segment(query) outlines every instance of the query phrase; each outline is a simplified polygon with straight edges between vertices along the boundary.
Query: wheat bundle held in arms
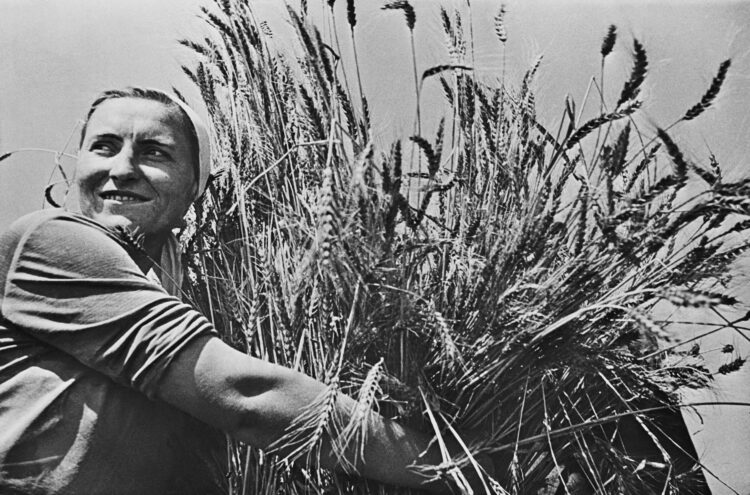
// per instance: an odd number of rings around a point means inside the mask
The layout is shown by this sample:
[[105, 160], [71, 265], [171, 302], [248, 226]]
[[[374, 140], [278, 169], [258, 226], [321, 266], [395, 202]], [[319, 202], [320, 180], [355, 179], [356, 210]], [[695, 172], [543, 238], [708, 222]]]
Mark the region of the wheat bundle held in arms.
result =
[[[218, 174], [197, 213], [188, 243], [192, 297], [233, 345], [257, 356], [301, 370], [358, 398], [363, 412], [346, 425], [327, 415], [326, 400], [307, 413], [305, 427], [290, 431], [288, 439], [308, 448], [297, 457], [306, 459], [323, 433], [334, 438], [340, 452], [358, 448], [365, 436], [369, 409], [433, 433], [439, 441], [462, 441], [469, 455], [434, 466], [418, 466], [428, 475], [465, 483], [455, 465], [472, 465], [472, 457], [493, 456], [496, 472], [478, 471], [490, 493], [563, 493], [581, 479], [598, 493], [643, 493], [668, 486], [680, 493], [702, 493], [706, 486], [693, 447], [679, 416], [678, 387], [706, 387], [712, 377], [698, 356], [680, 345], [658, 350], [659, 342], [670, 338], [671, 322], [653, 319], [655, 305], [703, 306], [720, 313], [737, 302], [722, 292], [733, 262], [747, 250], [750, 181], [725, 182], [717, 164], [692, 163], [681, 152], [668, 126], [658, 130], [639, 124], [640, 90], [648, 76], [647, 46], [634, 40], [633, 68], [615, 102], [600, 98], [568, 105], [557, 133], [537, 118], [532, 85], [540, 63], [531, 67], [518, 88], [504, 79], [490, 84], [473, 75], [469, 15], [440, 11], [452, 59], [431, 69], [414, 65], [416, 101], [428, 84], [442, 87], [445, 118], [434, 135], [422, 135], [418, 102], [413, 136], [404, 136], [386, 149], [374, 145], [368, 104], [360, 84], [352, 89], [354, 68], [338, 56], [345, 50], [336, 37], [325, 39], [303, 10], [289, 9], [289, 19], [299, 41], [295, 55], [277, 52], [267, 25], [259, 24], [248, 7], [237, 2], [219, 2], [203, 16], [217, 36], [203, 42], [183, 42], [201, 56], [199, 65], [184, 69], [200, 89], [216, 131]], [[235, 493], [302, 493], [311, 488], [349, 493], [378, 493], [389, 489], [277, 459], [238, 444], [233, 455]], [[714, 103], [730, 65], [725, 61], [700, 102], [684, 113], [691, 120]], [[420, 29], [420, 18], [408, 2], [390, 2], [387, 7], [405, 13], [404, 40]], [[510, 12], [503, 8], [494, 23], [500, 50], [511, 36], [504, 23]], [[611, 26], [600, 49], [602, 59], [616, 49], [617, 31]], [[359, 26], [354, 2], [346, 2], [352, 42]], [[702, 184], [698, 194], [685, 188], [690, 181]], [[581, 120], [585, 108], [602, 110]], [[720, 324], [735, 329], [745, 319]], [[603, 87], [604, 70], [594, 85]]]

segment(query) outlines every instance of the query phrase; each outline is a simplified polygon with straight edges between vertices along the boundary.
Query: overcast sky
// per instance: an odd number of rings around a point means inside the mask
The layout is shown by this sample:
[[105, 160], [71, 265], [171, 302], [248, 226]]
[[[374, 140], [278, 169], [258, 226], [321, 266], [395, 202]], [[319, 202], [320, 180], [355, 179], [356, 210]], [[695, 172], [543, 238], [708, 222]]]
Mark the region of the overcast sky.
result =
[[[609, 24], [617, 24], [620, 34], [614, 54], [607, 60], [608, 88], [617, 93], [628, 73], [633, 36], [644, 42], [649, 58], [649, 74], [644, 87], [643, 126], [668, 125], [701, 98], [722, 60], [732, 57], [733, 63], [726, 85], [714, 108], [695, 121], [674, 129], [679, 144], [698, 160], [704, 160], [711, 149], [722, 165], [734, 174], [750, 174], [750, 2], [593, 0], [587, 1], [516, 1], [508, 1], [507, 79], [517, 82], [538, 54], [544, 55], [537, 87], [537, 100], [542, 121], [552, 128], [562, 112], [564, 97], [569, 94], [580, 104], [591, 76], [599, 73], [599, 46]], [[0, 153], [25, 147], [61, 150], [74, 133], [66, 151], [76, 153], [76, 126], [95, 94], [104, 89], [132, 84], [165, 88], [175, 86], [192, 98], [198, 96], [180, 70], [181, 63], [191, 64], [190, 53], [176, 43], [176, 39], [199, 36], [204, 26], [196, 17], [201, 2], [193, 0], [0, 0]], [[411, 129], [413, 101], [408, 33], [401, 13], [380, 11], [381, 1], [361, 0], [358, 4], [357, 40], [362, 64], [364, 85], [376, 118], [375, 133], [384, 143]], [[743, 494], [750, 493], [750, 425], [748, 408], [701, 410], [706, 421], [696, 437], [699, 451], [704, 451], [710, 467]], [[54, 154], [30, 153], [0, 162], [0, 229], [23, 214], [42, 207], [44, 185], [61, 178], [54, 171]], [[492, 21], [500, 2], [471, 0], [475, 31], [475, 72], [488, 80], [500, 76], [502, 52], [492, 30]], [[420, 70], [449, 61], [439, 20], [438, 1], [413, 1], [417, 8], [416, 37]], [[746, 369], [718, 380], [717, 399], [750, 401], [750, 370]], [[278, 13], [283, 11], [281, 0], [254, 0], [259, 19], [269, 19], [279, 44], [289, 49], [294, 44], [284, 37], [287, 28]], [[424, 108], [434, 118], [440, 106], [431, 103], [439, 88], [427, 84]], [[712, 344], [734, 343], [748, 350], [747, 343], [728, 332], [713, 337]], [[447, 8], [465, 9], [466, 1], [442, 1]], [[311, 10], [317, 15], [325, 1], [309, 0]], [[720, 362], [719, 352], [708, 355], [714, 365]], [[70, 171], [74, 161], [63, 157], [63, 165]], [[714, 483], [715, 493], [733, 493]], [[735, 290], [748, 297], [746, 285]], [[343, 11], [345, 2], [340, 0], [335, 9]]]

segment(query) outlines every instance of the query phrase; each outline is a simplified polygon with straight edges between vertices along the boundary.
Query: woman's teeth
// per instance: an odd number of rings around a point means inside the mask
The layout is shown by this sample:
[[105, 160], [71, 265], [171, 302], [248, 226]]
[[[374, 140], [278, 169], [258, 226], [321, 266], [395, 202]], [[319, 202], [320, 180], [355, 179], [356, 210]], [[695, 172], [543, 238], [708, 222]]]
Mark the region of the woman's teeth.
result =
[[140, 201], [139, 199], [131, 196], [115, 195], [106, 195], [104, 199], [108, 199], [123, 202], [131, 202]]

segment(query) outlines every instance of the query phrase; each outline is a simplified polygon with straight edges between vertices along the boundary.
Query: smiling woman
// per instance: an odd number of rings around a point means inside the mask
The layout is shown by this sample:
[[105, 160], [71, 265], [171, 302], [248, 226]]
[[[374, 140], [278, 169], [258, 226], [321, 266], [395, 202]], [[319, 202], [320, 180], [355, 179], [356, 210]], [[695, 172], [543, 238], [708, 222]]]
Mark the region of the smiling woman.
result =
[[[134, 89], [105, 93], [93, 105], [84, 128], [76, 175], [82, 214], [56, 209], [28, 214], [0, 236], [0, 408], [0, 493], [208, 494], [224, 492], [224, 433], [262, 449], [279, 440], [292, 422], [322, 395], [332, 402], [337, 415], [346, 421], [355, 409], [354, 401], [304, 374], [248, 356], [223, 343], [208, 320], [174, 296], [148, 274], [153, 270], [169, 271], [157, 263], [170, 249], [171, 230], [179, 225], [190, 204], [206, 188], [208, 143], [203, 126], [183, 104], [158, 91]], [[406, 467], [416, 460], [437, 464], [441, 455], [426, 437], [372, 413], [363, 454], [332, 452], [329, 438], [320, 462], [331, 469], [344, 465], [376, 480], [442, 492], [450, 489], [443, 481], [429, 481]]]
[[172, 228], [177, 227], [199, 189], [204, 189], [199, 183], [198, 144], [194, 125], [177, 104], [159, 92], [131, 91], [106, 93], [94, 103], [82, 132], [81, 148], [76, 169], [76, 182], [79, 192], [81, 213], [108, 227], [127, 227], [145, 235], [147, 252], [155, 259]]

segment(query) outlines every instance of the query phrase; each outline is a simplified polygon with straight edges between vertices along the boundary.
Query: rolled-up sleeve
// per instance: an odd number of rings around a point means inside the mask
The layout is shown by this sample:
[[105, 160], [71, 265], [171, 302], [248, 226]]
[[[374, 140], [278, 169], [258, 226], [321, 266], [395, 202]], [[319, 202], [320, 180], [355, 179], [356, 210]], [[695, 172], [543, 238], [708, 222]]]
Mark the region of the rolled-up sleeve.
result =
[[119, 383], [135, 388], [150, 397], [157, 396], [160, 379], [176, 355], [196, 338], [215, 334], [212, 325], [195, 310], [168, 294], [159, 286], [147, 278], [125, 249], [106, 231], [83, 218], [68, 214], [42, 216], [40, 220], [27, 225], [19, 236], [7, 274], [0, 311], [5, 319], [22, 331], [73, 357], [84, 365], [102, 373]]

